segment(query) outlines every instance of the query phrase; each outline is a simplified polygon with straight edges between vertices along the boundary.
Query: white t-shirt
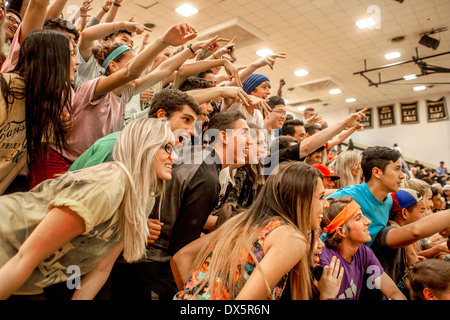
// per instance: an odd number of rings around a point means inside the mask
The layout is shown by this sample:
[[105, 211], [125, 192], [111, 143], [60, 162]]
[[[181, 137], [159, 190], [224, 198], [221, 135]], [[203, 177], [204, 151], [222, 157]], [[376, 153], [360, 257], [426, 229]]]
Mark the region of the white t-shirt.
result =
[[77, 54], [78, 60], [79, 58], [80, 63], [77, 68], [77, 74], [75, 82], [75, 91], [77, 91], [79, 87], [86, 82], [90, 80], [98, 77], [104, 74], [105, 70], [98, 62], [92, 54], [86, 62], [80, 53], [80, 50], [78, 50]]
[[255, 108], [252, 115], [249, 113], [244, 105], [240, 103], [235, 103], [230, 106], [229, 106], [227, 110], [237, 110], [243, 113], [247, 121], [252, 123], [255, 124], [261, 128], [264, 128], [264, 120], [261, 111]]

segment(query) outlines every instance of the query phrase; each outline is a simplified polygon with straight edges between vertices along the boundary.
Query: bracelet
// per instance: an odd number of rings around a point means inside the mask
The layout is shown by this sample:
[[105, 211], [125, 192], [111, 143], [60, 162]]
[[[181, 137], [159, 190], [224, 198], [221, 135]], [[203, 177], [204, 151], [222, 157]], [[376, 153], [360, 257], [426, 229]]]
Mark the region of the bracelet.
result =
[[190, 44], [186, 47], [189, 48], [191, 52], [195, 55], [196, 55], [196, 53], [192, 48], [192, 44]]
[[114, 2], [113, 1], [113, 5], [117, 7], [120, 7], [121, 5], [121, 4]]
[[102, 5], [102, 9], [106, 12], [108, 12], [108, 10], [106, 10]]

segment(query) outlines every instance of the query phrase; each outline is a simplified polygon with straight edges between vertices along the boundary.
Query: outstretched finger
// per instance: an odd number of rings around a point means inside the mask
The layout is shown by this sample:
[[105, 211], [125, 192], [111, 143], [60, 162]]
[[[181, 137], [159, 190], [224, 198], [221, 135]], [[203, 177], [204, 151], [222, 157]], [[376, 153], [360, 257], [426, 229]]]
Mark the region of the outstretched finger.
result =
[[242, 87], [242, 82], [241, 82], [238, 70], [235, 70], [234, 73], [234, 77], [236, 82], [236, 86], [241, 87]]
[[284, 58], [282, 59], [286, 58], [286, 54], [285, 52], [281, 52], [279, 53], [275, 53], [270, 56], [273, 56], [275, 58]]

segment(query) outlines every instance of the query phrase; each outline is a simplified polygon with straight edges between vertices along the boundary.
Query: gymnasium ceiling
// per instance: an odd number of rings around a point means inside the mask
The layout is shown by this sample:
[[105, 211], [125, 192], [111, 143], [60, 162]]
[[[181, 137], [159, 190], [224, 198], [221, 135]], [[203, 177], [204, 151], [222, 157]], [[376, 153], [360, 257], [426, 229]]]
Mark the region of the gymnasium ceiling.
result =
[[[437, 96], [449, 92], [450, 74], [441, 72], [422, 76], [422, 70], [413, 60], [417, 58], [429, 67], [450, 68], [450, 31], [446, 30], [450, 23], [450, 0], [310, 0], [159, 0], [124, 0], [115, 21], [132, 19], [142, 24], [149, 23], [154, 25], [150, 39], [154, 39], [175, 23], [190, 22], [199, 32], [198, 39], [205, 39], [215, 35], [231, 39], [236, 34], [236, 66], [245, 66], [259, 58], [256, 51], [267, 48], [274, 52], [287, 52], [287, 59], [278, 59], [273, 70], [268, 67], [257, 70], [270, 78], [272, 85], [272, 94], [276, 94], [280, 79], [284, 78], [283, 97], [288, 101], [288, 110], [299, 115], [298, 107], [312, 106], [322, 113], [339, 108], [358, 108], [366, 106], [374, 106], [397, 101], [413, 101], [421, 97]], [[435, 31], [430, 36], [441, 41], [436, 50], [419, 44], [420, 35]], [[175, 9], [184, 4], [192, 4], [199, 12], [189, 17], [178, 14]], [[354, 23], [371, 15], [377, 23], [373, 28], [359, 29]], [[379, 85], [369, 85], [369, 80], [375, 83], [398, 79], [411, 74], [421, 75], [415, 79], [396, 81]], [[89, 15], [95, 15], [105, 1], [94, 0]], [[70, 5], [82, 5], [82, 0], [69, 0], [63, 16], [68, 17]], [[355, 73], [396, 63], [400, 65], [362, 73], [368, 78]], [[397, 51], [402, 56], [388, 61], [385, 54]], [[308, 75], [298, 77], [293, 73], [300, 69], [308, 70]], [[413, 87], [425, 84], [426, 90], [414, 91]], [[143, 36], [135, 36], [135, 46], [140, 45]], [[333, 95], [328, 92], [332, 89], [340, 89], [342, 93]], [[349, 98], [355, 98], [355, 102], [345, 102]], [[404, 38], [400, 41], [393, 41], [392, 38]]]

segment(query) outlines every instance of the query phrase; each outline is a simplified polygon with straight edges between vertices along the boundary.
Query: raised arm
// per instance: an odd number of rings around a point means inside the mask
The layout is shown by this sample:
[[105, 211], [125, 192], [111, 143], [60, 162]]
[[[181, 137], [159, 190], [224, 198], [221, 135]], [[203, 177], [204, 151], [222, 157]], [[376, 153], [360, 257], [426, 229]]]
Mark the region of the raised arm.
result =
[[191, 48], [186, 48], [181, 52], [160, 64], [157, 68], [153, 70], [135, 82], [135, 94], [141, 93], [150, 87], [163, 80], [169, 77], [189, 59], [195, 57], [195, 54], [199, 49], [215, 45], [217, 41], [221, 41], [216, 36], [215, 38], [204, 41], [199, 42], [192, 44]]
[[332, 139], [333, 140], [328, 141], [328, 150], [332, 149], [333, 147], [342, 143], [356, 131], [361, 131], [363, 130], [363, 126], [359, 123], [357, 123], [356, 126], [352, 127], [349, 129], [345, 130]]
[[[255, 61], [248, 66], [244, 69], [239, 72], [239, 77], [241, 81], [244, 81], [252, 74], [258, 69], [259, 69], [265, 66], [269, 66], [273, 71], [273, 68], [277, 58], [285, 59], [286, 58], [286, 54], [285, 52], [281, 52], [279, 53], [275, 53], [259, 59]], [[233, 79], [228, 85], [232, 86], [236, 86], [238, 84]]]
[[190, 90], [186, 92], [190, 95], [200, 104], [210, 101], [219, 97], [222, 97], [230, 100], [234, 102], [239, 102], [247, 105], [251, 103], [250, 97], [239, 87], [230, 87], [227, 86], [223, 87], [216, 87], [201, 89]]
[[[112, 74], [107, 77], [100, 78], [95, 89], [94, 95], [94, 99], [99, 97], [134, 80], [138, 79], [149, 63], [154, 60], [157, 55], [164, 49], [169, 46], [179, 46], [196, 37], [197, 33], [194, 27], [187, 23], [182, 23], [184, 24], [176, 25], [167, 30], [166, 33], [157, 39], [147, 48], [138, 55], [131, 59], [125, 67]], [[149, 84], [147, 88], [141, 79], [139, 79], [139, 90], [135, 94], [140, 93], [153, 84]]]
[[414, 243], [419, 240], [430, 236], [450, 226], [450, 209], [446, 210], [440, 211], [428, 216], [426, 216], [414, 222], [398, 228], [394, 228], [390, 229], [386, 236], [386, 245], [391, 248], [401, 248]]
[[121, 21], [122, 22], [104, 23], [100, 24], [90, 27], [86, 29], [81, 33], [78, 45], [81, 55], [86, 62], [92, 54], [92, 49], [95, 45], [95, 41], [104, 37], [116, 31], [123, 29], [140, 34], [144, 32], [145, 30], [149, 31], [149, 29], [144, 29], [144, 27], [137, 23], [133, 22]]
[[[239, 78], [238, 70], [234, 67], [232, 63], [225, 59], [219, 59], [217, 60], [207, 60], [199, 61], [192, 63], [182, 65], [179, 69], [176, 76], [173, 87], [176, 89], [180, 87], [189, 76], [200, 73], [215, 67], [221, 66], [225, 67], [225, 69], [229, 77], [230, 81], [232, 78]], [[238, 80], [238, 86], [242, 86], [241, 82]]]
[[76, 28], [81, 31], [84, 30], [88, 21], [88, 11], [92, 10], [92, 8], [90, 5], [91, 2], [87, 1], [85, 1], [82, 6], [79, 10], [80, 11], [80, 15], [75, 24]]
[[32, 31], [41, 29], [43, 27], [47, 14], [47, 8], [50, 0], [30, 0], [28, 7], [25, 12], [21, 25], [19, 37], [19, 44], [22, 44], [27, 35], [31, 33]]
[[302, 158], [315, 151], [320, 147], [325, 145], [325, 143], [341, 132], [343, 130], [350, 127], [356, 127], [357, 123], [361, 118], [365, 117], [365, 111], [368, 109], [366, 108], [358, 112], [350, 114], [347, 118], [309, 137], [302, 141], [299, 148], [300, 152], [299, 157]]
[[112, 1], [114, 0], [106, 0], [105, 2], [99, 11], [90, 19], [86, 25], [86, 28], [88, 28], [96, 25], [100, 23], [105, 14], [109, 11], [112, 5]]
[[64, 9], [67, 3], [67, 0], [54, 0], [48, 7], [47, 14], [46, 18], [52, 18], [50, 17], [56, 18], [60, 17], [60, 16]]
[[117, 14], [122, 2], [122, 0], [114, 0], [112, 3], [112, 7], [109, 9], [107, 14], [105, 18], [105, 23], [112, 22], [113, 22]]

